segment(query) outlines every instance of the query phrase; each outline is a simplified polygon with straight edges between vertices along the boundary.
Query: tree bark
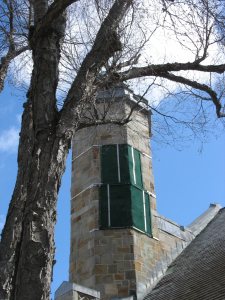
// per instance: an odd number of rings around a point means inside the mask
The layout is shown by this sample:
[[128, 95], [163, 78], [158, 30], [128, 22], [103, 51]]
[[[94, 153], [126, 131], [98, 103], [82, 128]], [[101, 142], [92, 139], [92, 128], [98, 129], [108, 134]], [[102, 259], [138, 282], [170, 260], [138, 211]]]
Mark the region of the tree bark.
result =
[[23, 114], [18, 157], [18, 170], [17, 181], [10, 206], [5, 226], [2, 233], [2, 238], [0, 246], [0, 299], [49, 299], [52, 266], [54, 255], [54, 227], [56, 219], [56, 203], [58, 191], [64, 170], [66, 157], [68, 152], [68, 142], [56, 137], [56, 128], [58, 117], [58, 113], [56, 105], [56, 90], [58, 82], [58, 67], [60, 56], [60, 41], [65, 29], [65, 18], [60, 16], [51, 26], [45, 35], [39, 36], [33, 45], [33, 57], [34, 65], [30, 89], [28, 93], [28, 98]]
[[12, 287], [15, 283], [15, 276], [19, 259], [19, 251], [21, 239], [23, 217], [23, 213], [25, 205], [27, 192], [27, 187], [26, 183], [29, 180], [30, 158], [33, 146], [33, 134], [32, 111], [30, 103], [26, 103], [22, 119], [22, 125], [23, 130], [21, 130], [19, 147], [18, 158], [18, 170], [16, 183], [9, 208], [5, 225], [2, 234], [0, 246], [0, 299], [8, 299], [13, 292]]
[[67, 141], [55, 137], [55, 135], [43, 134], [40, 141], [34, 147], [34, 153], [30, 167], [30, 175], [26, 198], [27, 198], [24, 213], [23, 224], [22, 241], [20, 246], [19, 261], [16, 279], [15, 299], [32, 299], [36, 300], [45, 299], [49, 299], [50, 288], [52, 269], [55, 249], [54, 244], [54, 228], [56, 220], [56, 204], [58, 192], [60, 185], [63, 172], [64, 173], [66, 157], [68, 152], [68, 145]]
[[[39, 30], [35, 38], [30, 37], [34, 64], [30, 89], [28, 95], [28, 100], [25, 106], [21, 131], [18, 160], [18, 174], [17, 185], [14, 192], [7, 221], [3, 231], [0, 247], [0, 278], [2, 285], [0, 289], [0, 299], [9, 300], [45, 300], [49, 299], [50, 286], [54, 254], [54, 228], [56, 220], [56, 204], [58, 192], [65, 167], [65, 163], [72, 136], [78, 127], [81, 113], [85, 108], [86, 101], [96, 87], [94, 84], [96, 76], [104, 64], [116, 51], [120, 50], [120, 43], [115, 31], [126, 11], [131, 4], [131, 0], [120, 0], [115, 2], [99, 31], [92, 49], [85, 59], [79, 72], [69, 92], [62, 111], [58, 112], [56, 105], [56, 90], [58, 82], [58, 67], [60, 55], [60, 41], [65, 31], [65, 18], [61, 15], [47, 27], [45, 31]], [[46, 14], [45, 0], [36, 0], [35, 3], [38, 13], [35, 19], [38, 23], [42, 14]]]
[[4, 84], [7, 73], [8, 68], [11, 60], [8, 56], [7, 54], [6, 56], [1, 58], [0, 71], [0, 93], [4, 88]]

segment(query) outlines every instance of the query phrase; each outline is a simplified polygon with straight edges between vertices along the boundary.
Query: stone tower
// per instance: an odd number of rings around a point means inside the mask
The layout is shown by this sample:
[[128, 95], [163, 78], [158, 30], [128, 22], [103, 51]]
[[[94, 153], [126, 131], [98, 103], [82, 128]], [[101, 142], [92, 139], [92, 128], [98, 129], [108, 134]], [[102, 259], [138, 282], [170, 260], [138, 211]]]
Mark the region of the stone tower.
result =
[[[123, 299], [130, 300], [157, 299], [158, 294], [178, 299], [175, 293], [195, 293], [198, 288], [205, 296], [205, 287], [209, 277], [201, 287], [198, 283], [199, 275], [199, 266], [208, 269], [208, 261], [201, 262], [201, 252], [194, 242], [207, 226], [220, 210], [220, 206], [214, 204], [188, 227], [181, 226], [157, 213], [151, 157], [151, 151], [149, 143], [150, 127], [150, 117], [146, 100], [133, 94], [129, 89], [122, 85], [110, 90], [99, 93], [96, 102], [96, 111], [86, 111], [85, 118], [93, 118], [92, 114], [100, 114], [104, 119], [106, 124], [80, 129], [73, 140], [73, 149], [71, 199], [71, 241], [69, 282], [63, 282], [55, 293], [55, 300], [96, 300]], [[186, 283], [186, 273], [182, 273], [183, 268], [189, 270], [190, 266], [186, 262], [185, 253], [187, 257], [195, 258], [198, 267], [192, 266], [198, 273], [193, 272], [195, 276]], [[119, 125], [111, 120], [123, 120], [132, 113], [132, 120], [124, 125]], [[177, 284], [183, 275], [184, 283]], [[179, 255], [190, 243], [184, 254]], [[208, 273], [204, 271], [199, 278], [203, 277]], [[221, 240], [221, 232], [218, 236], [218, 244]], [[214, 262], [221, 261], [215, 256]], [[209, 258], [214, 257], [210, 251]], [[170, 278], [174, 278], [173, 285]], [[195, 253], [190, 249], [196, 249]]]
[[[131, 297], [133, 299], [141, 299], [148, 289], [157, 279], [168, 264], [169, 257], [172, 247], [177, 252], [181, 251], [179, 245], [185, 241], [184, 234], [178, 225], [164, 219], [157, 215], [149, 138], [150, 134], [150, 116], [146, 101], [124, 86], [119, 87], [99, 93], [97, 100], [97, 112], [105, 116], [105, 120], [124, 119], [132, 112], [131, 121], [123, 126], [111, 123], [80, 129], [73, 140], [71, 202], [71, 241], [69, 282], [99, 291], [103, 300]], [[74, 298], [60, 298], [56, 299], [76, 299]], [[187, 240], [192, 238], [188, 236]]]
[[157, 236], [157, 230], [152, 219], [152, 213], [155, 209], [155, 202], [154, 183], [151, 162], [151, 152], [149, 144], [149, 112], [145, 100], [137, 97], [128, 89], [122, 86], [98, 94], [98, 108], [103, 113], [107, 112], [106, 118], [124, 119], [133, 110], [132, 121], [125, 125], [110, 124], [90, 127], [79, 130], [76, 135], [73, 142], [73, 149], [71, 201], [72, 208], [71, 213], [71, 243], [70, 266], [70, 281], [101, 291], [102, 299], [110, 299], [114, 297], [125, 297], [137, 294], [137, 289], [141, 289], [144, 282], [144, 278], [152, 264], [151, 260], [147, 260], [147, 256], [152, 256], [150, 240]]

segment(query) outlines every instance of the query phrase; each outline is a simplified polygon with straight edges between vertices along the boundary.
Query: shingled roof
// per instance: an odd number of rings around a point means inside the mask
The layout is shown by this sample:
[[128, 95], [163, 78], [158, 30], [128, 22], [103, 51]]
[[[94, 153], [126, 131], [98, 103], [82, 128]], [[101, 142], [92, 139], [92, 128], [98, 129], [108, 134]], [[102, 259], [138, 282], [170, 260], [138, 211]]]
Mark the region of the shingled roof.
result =
[[169, 267], [165, 275], [148, 295], [144, 297], [144, 300], [225, 300], [225, 207], [218, 212], [218, 213], [206, 227], [188, 246]]

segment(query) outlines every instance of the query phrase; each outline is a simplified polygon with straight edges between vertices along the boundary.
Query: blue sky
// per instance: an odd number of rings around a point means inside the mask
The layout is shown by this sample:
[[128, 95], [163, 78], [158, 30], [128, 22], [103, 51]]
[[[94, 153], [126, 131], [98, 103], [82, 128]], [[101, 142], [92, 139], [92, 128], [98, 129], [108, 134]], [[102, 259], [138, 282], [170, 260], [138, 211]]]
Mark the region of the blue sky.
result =
[[[210, 203], [219, 203], [225, 207], [225, 161], [224, 157], [225, 143], [225, 132], [221, 131], [216, 138], [210, 137], [208, 141], [202, 146], [197, 140], [193, 141], [183, 147], [182, 151], [175, 150], [175, 145], [165, 146], [161, 144], [152, 143], [153, 153], [153, 161], [158, 210], [163, 215], [173, 220], [182, 225], [187, 225], [208, 208]], [[17, 157], [17, 153], [18, 135], [22, 110], [22, 105], [25, 100], [24, 94], [17, 91], [11, 87], [7, 86], [5, 90], [0, 96], [0, 116], [1, 120], [0, 125], [0, 227], [2, 227], [15, 182], [17, 165], [16, 161]], [[54, 280], [52, 286], [53, 293], [63, 280], [68, 280], [68, 276], [70, 220], [69, 212], [70, 210], [70, 187], [71, 153], [67, 162], [67, 169], [63, 179], [58, 202], [58, 221], [56, 229], [56, 258], [57, 262], [54, 269]]]

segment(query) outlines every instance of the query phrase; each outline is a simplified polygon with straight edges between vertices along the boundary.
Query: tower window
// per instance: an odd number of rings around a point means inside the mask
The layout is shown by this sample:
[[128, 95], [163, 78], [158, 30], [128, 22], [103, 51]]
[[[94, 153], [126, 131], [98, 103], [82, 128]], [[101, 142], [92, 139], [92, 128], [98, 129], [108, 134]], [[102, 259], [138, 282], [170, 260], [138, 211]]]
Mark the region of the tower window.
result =
[[141, 169], [141, 165], [140, 152], [136, 149], [126, 144], [118, 145], [103, 145], [101, 152], [101, 159], [102, 181], [103, 183], [112, 184], [123, 184], [130, 183], [139, 187], [143, 188], [142, 176]]
[[102, 180], [103, 184], [100, 189], [100, 225], [102, 229], [107, 228], [117, 228], [132, 227], [151, 234], [150, 202], [148, 193], [143, 188], [141, 165], [141, 153], [136, 149], [128, 145], [123, 144], [121, 145], [102, 145], [101, 158]]

